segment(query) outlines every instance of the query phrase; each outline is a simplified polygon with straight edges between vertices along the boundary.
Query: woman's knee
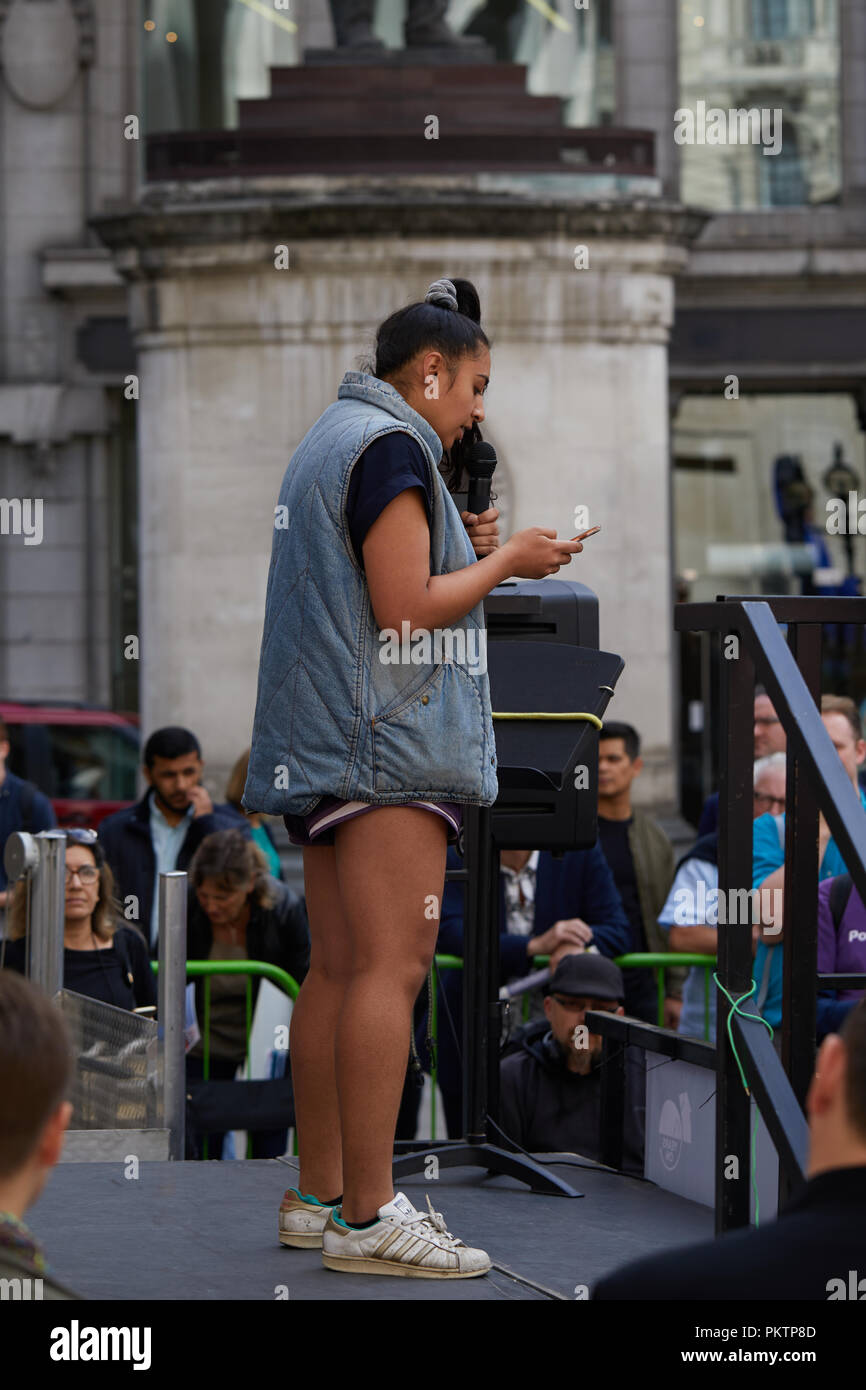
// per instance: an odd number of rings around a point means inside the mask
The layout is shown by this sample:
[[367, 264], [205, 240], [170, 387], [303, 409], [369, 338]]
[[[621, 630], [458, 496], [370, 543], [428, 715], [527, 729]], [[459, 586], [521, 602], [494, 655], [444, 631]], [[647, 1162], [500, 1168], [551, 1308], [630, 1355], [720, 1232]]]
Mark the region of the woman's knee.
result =
[[352, 977], [352, 965], [344, 953], [319, 950], [313, 945], [308, 973], [304, 981], [304, 985], [311, 981], [308, 993], [321, 989], [345, 990]]
[[415, 1004], [430, 970], [429, 958], [425, 954], [410, 958], [402, 956], [398, 959], [391, 957], [373, 957], [356, 962], [356, 968], [352, 976], [351, 984], [362, 981], [382, 994], [401, 998], [410, 1007]]

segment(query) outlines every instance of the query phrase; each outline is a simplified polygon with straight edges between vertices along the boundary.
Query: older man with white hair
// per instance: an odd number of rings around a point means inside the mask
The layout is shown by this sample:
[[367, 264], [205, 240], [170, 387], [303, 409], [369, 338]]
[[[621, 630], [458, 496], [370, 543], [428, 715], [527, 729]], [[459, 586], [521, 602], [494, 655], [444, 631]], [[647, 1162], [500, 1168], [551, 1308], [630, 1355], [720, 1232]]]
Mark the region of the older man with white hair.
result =
[[[677, 866], [673, 883], [658, 921], [667, 935], [670, 950], [713, 955], [717, 954], [717, 926], [706, 921], [717, 903], [718, 877], [718, 829], [699, 838]], [[756, 760], [753, 771], [753, 819], [766, 813], [779, 814], [785, 810], [786, 753], [777, 752]], [[684, 986], [679, 1031], [683, 1035], [714, 1039], [716, 1022], [716, 989], [711, 983], [709, 998], [709, 1032], [705, 1033], [705, 967], [691, 968]]]

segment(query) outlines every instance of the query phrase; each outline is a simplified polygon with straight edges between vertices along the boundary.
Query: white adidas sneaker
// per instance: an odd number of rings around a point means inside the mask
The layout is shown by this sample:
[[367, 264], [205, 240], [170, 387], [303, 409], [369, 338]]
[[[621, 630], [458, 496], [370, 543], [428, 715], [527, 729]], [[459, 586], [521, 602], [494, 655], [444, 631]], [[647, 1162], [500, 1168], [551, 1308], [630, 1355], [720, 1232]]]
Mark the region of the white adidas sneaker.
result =
[[278, 1229], [279, 1240], [282, 1245], [304, 1248], [322, 1248], [322, 1234], [332, 1207], [318, 1203], [313, 1196], [303, 1197], [297, 1189], [288, 1189], [284, 1194], [279, 1208]]
[[377, 1222], [364, 1230], [356, 1230], [346, 1225], [333, 1209], [323, 1232], [323, 1263], [325, 1267], [346, 1272], [392, 1275], [419, 1278], [468, 1278], [485, 1274], [491, 1267], [490, 1257], [482, 1250], [470, 1248], [448, 1232], [442, 1215], [434, 1211], [428, 1195], [429, 1215], [417, 1211], [403, 1193], [397, 1193], [393, 1200], [379, 1209]]

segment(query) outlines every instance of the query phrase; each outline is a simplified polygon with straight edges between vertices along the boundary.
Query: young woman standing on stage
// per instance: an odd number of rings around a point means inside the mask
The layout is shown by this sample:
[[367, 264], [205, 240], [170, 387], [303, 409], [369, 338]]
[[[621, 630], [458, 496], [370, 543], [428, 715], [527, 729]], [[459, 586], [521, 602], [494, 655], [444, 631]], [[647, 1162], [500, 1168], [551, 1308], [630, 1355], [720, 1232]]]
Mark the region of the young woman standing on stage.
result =
[[312, 944], [310, 968], [294, 1007], [290, 1039], [301, 1178], [280, 1204], [280, 1240], [289, 1245], [322, 1246], [326, 1266], [350, 1271], [430, 1277], [472, 1277], [491, 1268], [487, 1255], [450, 1235], [439, 1213], [419, 1213], [392, 1184], [393, 1141], [408, 1059], [412, 1009], [434, 956], [448, 845], [459, 838], [463, 804], [492, 805], [498, 791], [488, 678], [453, 660], [389, 660], [382, 642], [386, 628], [398, 633], [462, 631], [467, 642], [484, 627], [482, 598], [508, 576], [539, 578], [556, 573], [582, 546], [537, 526], [518, 533], [500, 548], [494, 509], [474, 520], [458, 513], [439, 467], [443, 456], [484, 419], [483, 395], [490, 377], [489, 341], [481, 328], [479, 298], [470, 282], [439, 280], [423, 300], [393, 313], [379, 328], [372, 372], [347, 372], [334, 401], [312, 427], [289, 462], [277, 505], [249, 773], [243, 799], [246, 808], [283, 814], [292, 842], [303, 845], [305, 890]]

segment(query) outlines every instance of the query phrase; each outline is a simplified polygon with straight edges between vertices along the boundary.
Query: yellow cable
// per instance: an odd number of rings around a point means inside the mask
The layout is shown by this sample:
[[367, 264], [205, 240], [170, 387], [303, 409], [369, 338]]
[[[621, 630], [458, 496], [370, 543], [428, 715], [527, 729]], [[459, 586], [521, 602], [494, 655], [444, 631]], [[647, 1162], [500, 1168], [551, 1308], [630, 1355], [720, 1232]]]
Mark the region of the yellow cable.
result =
[[583, 720], [591, 723], [600, 731], [603, 726], [601, 719], [589, 712], [503, 712], [493, 711], [493, 718], [501, 720], [543, 720], [566, 721]]

